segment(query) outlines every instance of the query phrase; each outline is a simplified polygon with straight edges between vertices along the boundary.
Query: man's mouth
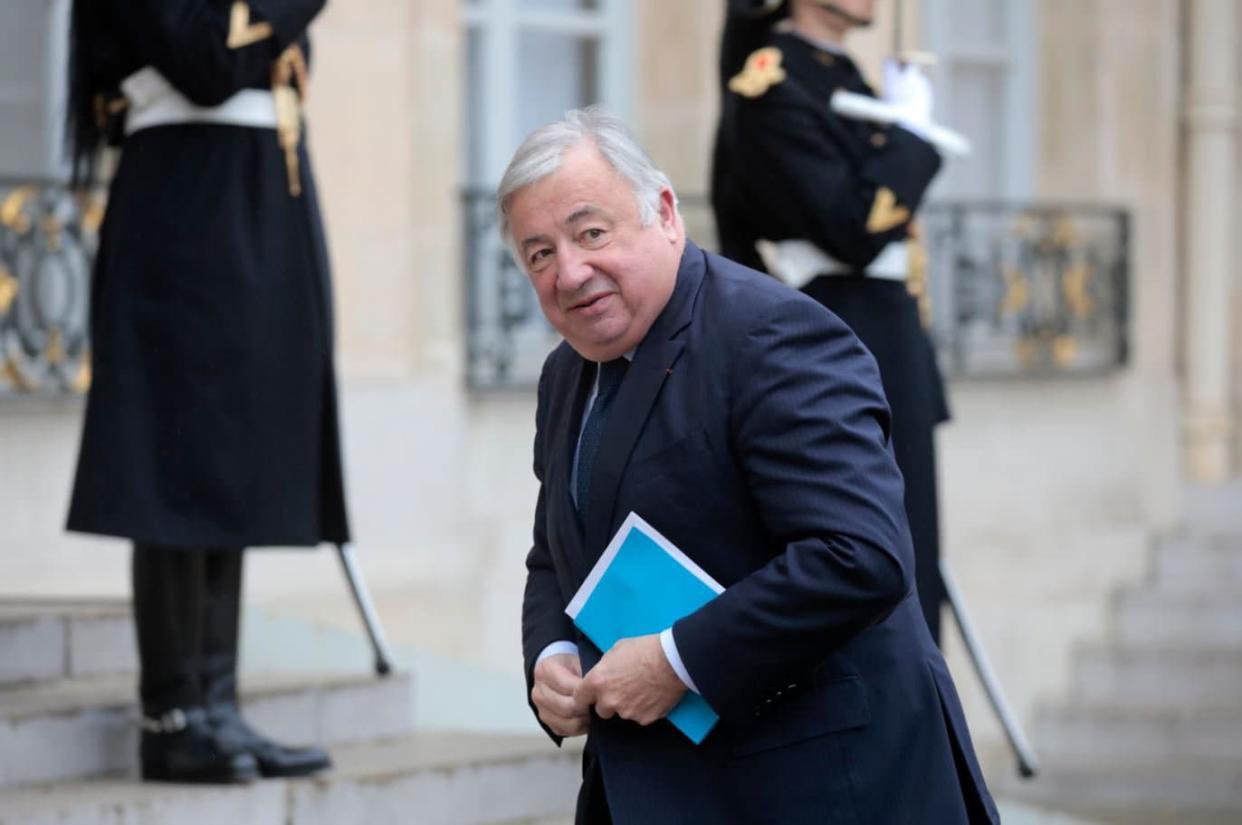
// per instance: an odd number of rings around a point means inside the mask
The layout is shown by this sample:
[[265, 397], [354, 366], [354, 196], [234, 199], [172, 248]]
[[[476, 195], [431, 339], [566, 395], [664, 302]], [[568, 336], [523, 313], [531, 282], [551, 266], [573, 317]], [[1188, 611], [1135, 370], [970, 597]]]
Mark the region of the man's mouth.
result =
[[609, 292], [601, 292], [581, 299], [573, 303], [570, 307], [570, 311], [588, 309], [614, 293]]

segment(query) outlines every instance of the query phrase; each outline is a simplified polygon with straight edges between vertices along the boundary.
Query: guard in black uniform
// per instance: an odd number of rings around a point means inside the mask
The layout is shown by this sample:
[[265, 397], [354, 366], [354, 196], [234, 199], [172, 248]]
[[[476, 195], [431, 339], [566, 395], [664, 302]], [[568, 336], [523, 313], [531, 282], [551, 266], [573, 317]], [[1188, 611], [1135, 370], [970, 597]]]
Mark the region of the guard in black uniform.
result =
[[314, 773], [331, 764], [324, 750], [278, 746], [250, 729], [238, 712], [236, 677], [243, 548], [265, 545], [304, 546], [348, 540], [334, 381], [328, 260], [301, 123], [300, 100], [307, 90], [308, 27], [324, 0], [76, 0], [73, 11], [70, 128], [76, 182], [89, 183], [103, 139], [124, 143], [109, 195], [93, 277], [92, 332], [93, 375], [68, 523], [70, 530], [132, 539], [134, 612], [141, 666], [142, 774], [152, 780], [223, 782]]
[[723, 254], [737, 261], [771, 272], [815, 298], [848, 323], [876, 358], [893, 415], [893, 445], [906, 485], [905, 504], [913, 536], [919, 594], [932, 636], [939, 640], [939, 614], [944, 595], [938, 568], [939, 543], [933, 428], [948, 418], [943, 386], [916, 299], [907, 285], [909, 226], [942, 160], [933, 145], [917, 133], [930, 123], [930, 90], [915, 68], [893, 67], [892, 85], [915, 103], [908, 124], [884, 126], [839, 115], [829, 105], [837, 89], [875, 98], [852, 59], [834, 43], [808, 35], [798, 23], [807, 21], [839, 31], [869, 22], [872, 0], [832, 3], [821, 0], [729, 0], [721, 51], [722, 110], [712, 172], [712, 202]]

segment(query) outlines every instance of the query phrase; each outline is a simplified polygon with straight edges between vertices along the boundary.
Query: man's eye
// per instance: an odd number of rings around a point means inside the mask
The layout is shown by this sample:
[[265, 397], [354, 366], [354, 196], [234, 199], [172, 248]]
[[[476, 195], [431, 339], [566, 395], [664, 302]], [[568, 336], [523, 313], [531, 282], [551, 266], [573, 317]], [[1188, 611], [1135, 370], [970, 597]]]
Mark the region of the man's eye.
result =
[[532, 266], [547, 258], [547, 257], [551, 255], [551, 250], [546, 248], [539, 249], [530, 255], [529, 262]]
[[589, 242], [596, 241], [604, 237], [606, 231], [600, 228], [588, 228], [583, 233], [583, 239]]

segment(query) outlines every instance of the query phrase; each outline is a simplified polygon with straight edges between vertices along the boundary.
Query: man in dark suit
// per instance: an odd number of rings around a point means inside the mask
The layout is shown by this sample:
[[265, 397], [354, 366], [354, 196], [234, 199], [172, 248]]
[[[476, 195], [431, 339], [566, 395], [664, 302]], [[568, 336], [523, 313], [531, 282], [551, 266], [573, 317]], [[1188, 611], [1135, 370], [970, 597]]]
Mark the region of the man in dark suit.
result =
[[[996, 810], [980, 773], [953, 683], [921, 617], [913, 587], [911, 539], [902, 506], [902, 482], [890, 449], [889, 414], [874, 361], [847, 327], [818, 303], [752, 270], [703, 251], [687, 240], [671, 187], [618, 119], [587, 109], [534, 132], [517, 151], [498, 189], [502, 233], [531, 279], [547, 318], [566, 338], [545, 363], [539, 389], [534, 468], [540, 483], [523, 612], [524, 657], [532, 707], [553, 739], [588, 733], [577, 822], [658, 823], [936, 823], [998, 822]], [[627, 640], [602, 653], [575, 630], [564, 609], [620, 523], [632, 510], [646, 520], [727, 588], [722, 595], [661, 633]], [[698, 747], [661, 719], [689, 690], [697, 691], [720, 715], [720, 723]]]

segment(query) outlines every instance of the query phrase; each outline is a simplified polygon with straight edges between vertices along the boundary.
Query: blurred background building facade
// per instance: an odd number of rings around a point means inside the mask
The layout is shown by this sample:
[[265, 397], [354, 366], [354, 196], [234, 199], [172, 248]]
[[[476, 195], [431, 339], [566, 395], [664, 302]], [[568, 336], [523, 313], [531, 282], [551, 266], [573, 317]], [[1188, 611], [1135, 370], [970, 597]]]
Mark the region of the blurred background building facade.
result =
[[[930, 269], [955, 420], [940, 431], [943, 544], [998, 673], [1024, 722], [1050, 734], [1094, 701], [1115, 704], [1107, 686], [1145, 672], [1132, 643], [1167, 630], [1166, 647], [1191, 647], [1212, 601], [1194, 580], [1182, 596], [1151, 595], [1151, 582], [1205, 554], [1194, 537], [1234, 531], [1227, 512], [1242, 505], [1242, 289], [1232, 265], [1242, 254], [1240, 139], [1242, 15], [1230, 0], [906, 0], [905, 42], [936, 53], [937, 119], [969, 135], [976, 153], [949, 166], [931, 194], [930, 227], [978, 223], [981, 240], [952, 243]], [[714, 247], [705, 194], [718, 97], [716, 54], [723, 4], [710, 0], [337, 0], [315, 24], [309, 131], [334, 263], [346, 462], [358, 550], [392, 640], [427, 668], [418, 724], [531, 731], [522, 691], [517, 623], [536, 483], [530, 470], [534, 377], [552, 339], [490, 226], [490, 192], [521, 136], [566, 109], [598, 101], [626, 117], [682, 195], [692, 236]], [[83, 381], [81, 271], [70, 260], [29, 288], [16, 275], [27, 242], [73, 249], [76, 235], [46, 216], [64, 213], [67, 227], [96, 218], [40, 188], [14, 201], [19, 184], [56, 182], [66, 1], [1, 0], [0, 34], [0, 219], [6, 227], [0, 283], [0, 597], [122, 597], [127, 591], [127, 552], [121, 543], [65, 535], [61, 530], [77, 444]], [[366, 654], [344, 654], [358, 624], [328, 553], [275, 552], [250, 556], [247, 658], [254, 667], [356, 667]], [[977, 740], [1003, 770], [1001, 738], [954, 636], [947, 647]], [[881, 0], [876, 25], [850, 43], [874, 77], [893, 43], [893, 0]], [[1242, 620], [1214, 638], [1231, 679], [1241, 672]], [[36, 288], [48, 307], [19, 346], [16, 315]], [[1048, 254], [1009, 260], [1000, 236]]]

